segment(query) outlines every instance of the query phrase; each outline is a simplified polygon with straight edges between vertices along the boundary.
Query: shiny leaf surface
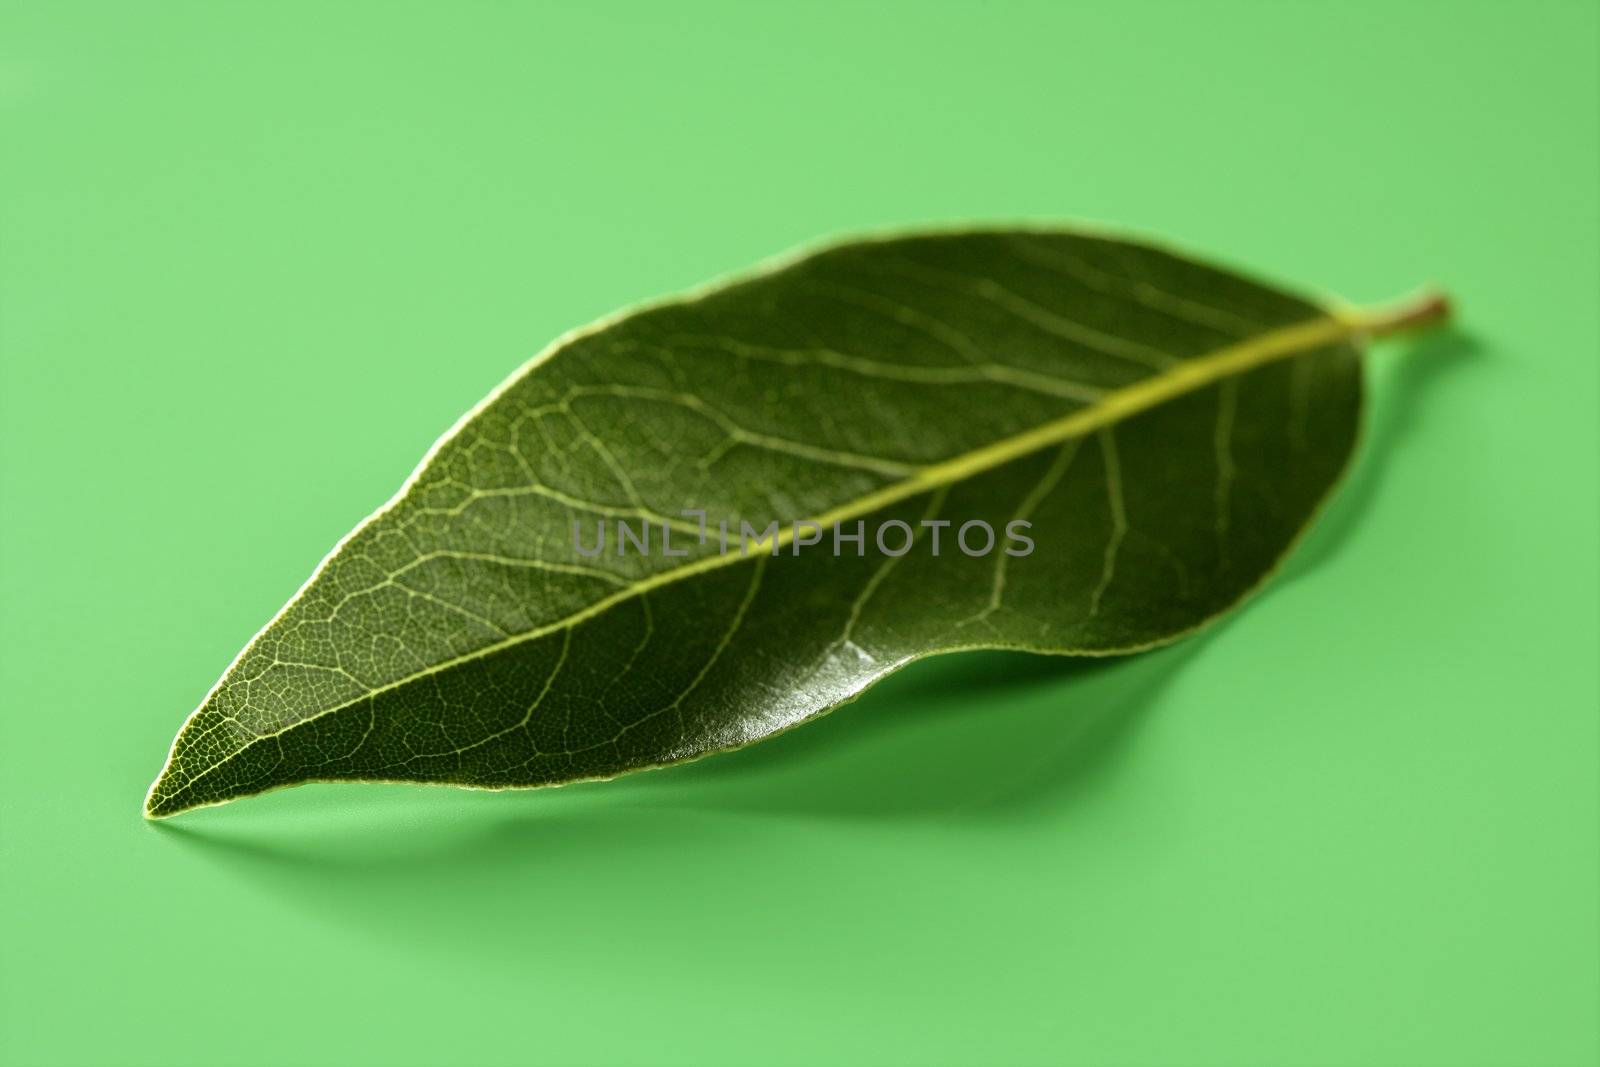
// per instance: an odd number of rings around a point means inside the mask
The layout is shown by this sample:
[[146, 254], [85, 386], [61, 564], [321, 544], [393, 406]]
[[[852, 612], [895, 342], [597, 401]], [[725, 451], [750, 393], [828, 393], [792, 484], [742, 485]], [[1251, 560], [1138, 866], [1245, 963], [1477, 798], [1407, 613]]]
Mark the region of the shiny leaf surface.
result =
[[1282, 559], [1351, 458], [1361, 405], [1360, 345], [1371, 335], [1438, 312], [1436, 302], [1381, 316], [1335, 310], [1147, 244], [1075, 232], [1016, 230], [901, 236], [833, 246], [689, 296], [620, 315], [563, 338], [516, 374], [439, 442], [398, 495], [340, 543], [299, 593], [246, 648], [183, 728], [146, 804], [154, 818], [311, 780], [405, 780], [502, 789], [606, 777], [747, 744], [837, 707], [898, 666], [931, 653], [983, 647], [1094, 655], [1140, 650], [1185, 634], [1240, 602]]

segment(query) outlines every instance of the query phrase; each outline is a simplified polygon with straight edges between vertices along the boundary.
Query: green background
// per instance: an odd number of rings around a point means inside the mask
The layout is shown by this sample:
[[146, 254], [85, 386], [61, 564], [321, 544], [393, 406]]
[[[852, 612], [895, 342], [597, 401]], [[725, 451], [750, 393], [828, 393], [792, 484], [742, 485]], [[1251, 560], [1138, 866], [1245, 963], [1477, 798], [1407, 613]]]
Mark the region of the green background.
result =
[[[1600, 23], [1594, 3], [771, 7], [0, 3], [0, 613], [0, 1062], [10, 1064], [571, 1063], [1578, 1064], [1600, 1057], [1600, 573], [1600, 315]], [[1456, 331], [1374, 355], [1372, 420], [1358, 469], [1284, 575], [1228, 623], [1166, 652], [1088, 668], [996, 655], [918, 664], [834, 717], [746, 752], [614, 783], [497, 796], [410, 787], [309, 786], [149, 826], [138, 807], [177, 727], [237, 651], [348, 528], [389, 495], [437, 434], [522, 360], [565, 328], [830, 233], [931, 220], [1100, 219], [1171, 237], [1279, 278], [1371, 302], [1438, 281], [1460, 300]]]

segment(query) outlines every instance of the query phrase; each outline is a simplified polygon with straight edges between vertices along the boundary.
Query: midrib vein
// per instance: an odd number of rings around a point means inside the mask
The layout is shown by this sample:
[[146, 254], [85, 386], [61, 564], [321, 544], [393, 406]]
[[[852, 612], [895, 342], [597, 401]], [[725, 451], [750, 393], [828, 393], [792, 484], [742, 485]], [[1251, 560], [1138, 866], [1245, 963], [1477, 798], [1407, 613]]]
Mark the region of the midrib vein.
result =
[[[1269, 331], [1181, 362], [1104, 396], [1099, 402], [981, 448], [920, 468], [904, 479], [809, 519], [824, 529], [929, 491], [948, 486], [1048, 447], [1116, 423], [1175, 398], [1275, 361], [1359, 335], [1376, 333], [1390, 317], [1382, 312], [1326, 315]], [[714, 555], [650, 576], [557, 621], [508, 637], [368, 691], [362, 695], [251, 739], [238, 749], [186, 779], [182, 790], [258, 744], [428, 677], [581, 624], [623, 602], [672, 583], [775, 551], [792, 543], [798, 524], [789, 524], [772, 537], [749, 543], [747, 553]]]

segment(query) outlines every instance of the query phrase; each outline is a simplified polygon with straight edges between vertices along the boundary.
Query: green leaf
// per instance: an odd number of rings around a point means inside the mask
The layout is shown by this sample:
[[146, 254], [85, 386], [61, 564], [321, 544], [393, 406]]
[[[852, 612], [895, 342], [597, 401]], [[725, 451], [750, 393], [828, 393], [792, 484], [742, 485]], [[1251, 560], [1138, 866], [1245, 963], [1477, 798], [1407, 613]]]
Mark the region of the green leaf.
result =
[[[1077, 232], [1013, 230], [903, 236], [832, 246], [685, 297], [617, 316], [562, 338], [519, 371], [440, 440], [398, 495], [343, 540], [284, 609], [251, 641], [181, 730], [145, 807], [153, 818], [311, 780], [401, 780], [504, 789], [608, 777], [745, 745], [830, 711], [904, 663], [934, 653], [987, 647], [1094, 656], [1147, 649], [1193, 630], [1235, 605], [1276, 567], [1352, 456], [1361, 404], [1360, 348], [1367, 338], [1444, 314], [1437, 297], [1388, 313], [1343, 312], [1146, 244]], [[637, 536], [648, 521], [649, 551], [618, 553], [618, 520]]]

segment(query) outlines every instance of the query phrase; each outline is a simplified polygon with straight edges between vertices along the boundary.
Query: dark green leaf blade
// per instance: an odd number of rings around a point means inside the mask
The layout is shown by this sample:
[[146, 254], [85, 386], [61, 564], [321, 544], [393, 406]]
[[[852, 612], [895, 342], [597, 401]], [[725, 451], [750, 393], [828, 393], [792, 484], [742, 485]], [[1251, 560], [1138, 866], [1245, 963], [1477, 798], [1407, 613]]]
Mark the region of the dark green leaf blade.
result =
[[[250, 643], [183, 728], [145, 806], [152, 818], [311, 780], [403, 780], [503, 789], [613, 776], [752, 742], [838, 706], [899, 665], [934, 652], [994, 647], [1101, 655], [1153, 646], [1198, 627], [1232, 606], [1270, 574], [1341, 474], [1354, 446], [1361, 400], [1360, 342], [1392, 321], [1343, 313], [1141, 243], [1065, 231], [1017, 230], [910, 236], [840, 245], [678, 301], [662, 303], [567, 336], [529, 364], [444, 437], [396, 498], [344, 539], [295, 598]], [[863, 553], [849, 541], [795, 550], [795, 519], [867, 534]], [[616, 554], [616, 520], [655, 524], [651, 552]], [[982, 556], [963, 553], [956, 531], [982, 519], [1002, 540]], [[889, 556], [872, 542], [897, 519], [917, 538], [909, 553]], [[1030, 521], [1031, 555], [1007, 555], [1003, 530], [1016, 518]], [[746, 555], [737, 550], [740, 523], [783, 531]], [[591, 559], [574, 549], [574, 522], [588, 545], [605, 523], [607, 551]], [[685, 509], [703, 509], [713, 526], [705, 545]], [[714, 526], [728, 519], [734, 548], [721, 552]], [[671, 525], [673, 556], [662, 551], [660, 524]]]

